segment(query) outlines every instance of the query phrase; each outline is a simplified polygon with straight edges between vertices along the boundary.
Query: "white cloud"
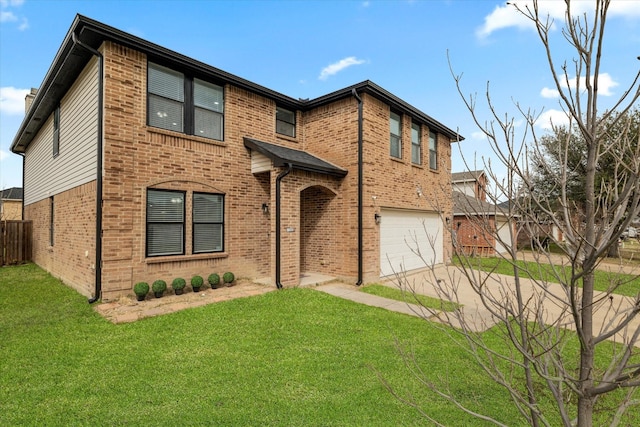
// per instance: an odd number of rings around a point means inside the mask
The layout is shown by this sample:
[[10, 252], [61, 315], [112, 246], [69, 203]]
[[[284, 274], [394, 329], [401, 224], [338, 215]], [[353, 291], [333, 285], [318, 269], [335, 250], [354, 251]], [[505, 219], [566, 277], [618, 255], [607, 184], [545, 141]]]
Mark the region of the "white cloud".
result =
[[2, 10], [4, 11], [0, 11], [0, 22], [12, 22], [17, 21], [18, 18], [12, 12], [6, 11]]
[[326, 80], [330, 76], [334, 75], [343, 70], [351, 66], [356, 65], [362, 64], [367, 61], [359, 59], [353, 56], [342, 59], [322, 69], [318, 79], [322, 80]]
[[23, 31], [30, 27], [29, 26], [27, 18], [18, 16], [12, 11], [7, 9], [23, 6], [24, 0], [0, 0], [0, 6], [2, 10], [0, 10], [0, 23], [15, 22], [21, 22], [18, 26], [18, 30]]
[[0, 150], [0, 161], [4, 160], [5, 159], [9, 156], [9, 154], [3, 150]]
[[24, 2], [24, 0], [0, 0], [0, 6], [4, 8], [7, 7], [11, 6], [16, 7], [21, 6]]
[[569, 118], [565, 112], [560, 110], [549, 109], [551, 110], [547, 110], [541, 114], [535, 123], [535, 125], [545, 130], [551, 130], [553, 126], [569, 126]]
[[558, 98], [559, 96], [559, 92], [555, 89], [544, 87], [541, 91], [540, 95], [544, 98]]
[[[493, 32], [504, 28], [513, 27], [523, 30], [529, 29], [535, 30], [534, 24], [520, 13], [515, 7], [525, 11], [528, 9], [532, 10], [532, 0], [510, 0], [509, 3], [502, 6], [497, 6], [490, 14], [485, 17], [483, 25], [476, 30], [476, 36], [481, 39], [488, 37]], [[608, 11], [608, 16], [613, 17], [620, 16], [629, 19], [629, 18], [640, 17], [640, 0], [621, 0], [617, 1], [613, 1]], [[548, 17], [555, 21], [564, 22], [565, 16], [565, 2], [554, 0], [541, 0], [538, 2], [539, 8], [539, 13], [542, 18]], [[595, 4], [593, 1], [579, 1], [571, 3], [572, 16], [580, 16], [594, 12]]]
[[[611, 90], [619, 85], [608, 73], [599, 73], [598, 88], [598, 94], [602, 96], [611, 96], [615, 93]], [[560, 95], [557, 89], [545, 87], [541, 90], [540, 95], [544, 98], [558, 98]], [[568, 80], [562, 80], [561, 83], [562, 88], [567, 89], [575, 90], [577, 81], [575, 77]], [[582, 91], [586, 90], [586, 79], [583, 75], [579, 80], [579, 84]], [[591, 76], [591, 82], [593, 82], [593, 76]]]
[[28, 89], [20, 89], [12, 87], [0, 87], [0, 112], [8, 114], [24, 114], [25, 104], [25, 96], [31, 91]]
[[475, 131], [471, 133], [471, 139], [480, 141], [481, 140], [486, 140], [487, 138], [485, 132], [481, 131]]

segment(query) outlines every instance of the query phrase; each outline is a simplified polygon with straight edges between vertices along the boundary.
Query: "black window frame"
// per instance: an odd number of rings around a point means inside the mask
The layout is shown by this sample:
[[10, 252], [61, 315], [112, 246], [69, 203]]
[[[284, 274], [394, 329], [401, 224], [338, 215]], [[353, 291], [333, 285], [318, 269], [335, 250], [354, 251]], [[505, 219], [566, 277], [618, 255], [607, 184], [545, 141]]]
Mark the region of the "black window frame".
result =
[[[390, 142], [390, 156], [397, 159], [402, 159], [402, 114], [401, 114], [392, 110], [391, 109], [389, 117]], [[399, 134], [394, 134], [392, 130], [391, 121], [394, 115], [398, 117], [398, 128]], [[397, 138], [398, 152], [398, 156], [394, 155], [393, 150], [394, 137]]]
[[[295, 138], [297, 129], [296, 128], [297, 112], [294, 110], [290, 110], [286, 108], [280, 106], [276, 106], [276, 133], [287, 136]], [[278, 125], [283, 123], [287, 125], [291, 125], [292, 134], [287, 133], [279, 131], [283, 128]], [[280, 111], [288, 113], [292, 116], [292, 122], [284, 119], [283, 115], [279, 115]]]
[[[412, 121], [411, 128], [411, 160], [412, 164], [418, 165], [422, 165], [422, 126], [420, 123]], [[417, 144], [413, 137], [413, 132], [417, 127], [417, 138], [418, 136]], [[416, 154], [414, 150], [417, 150], [417, 162], [414, 158]]]
[[52, 153], [54, 159], [59, 155], [60, 135], [60, 104], [55, 109], [53, 113], [53, 130]]
[[[146, 104], [147, 108], [146, 119], [147, 126], [185, 134], [218, 141], [224, 141], [225, 133], [225, 106], [226, 96], [224, 84], [220, 84], [195, 75], [189, 74], [156, 61], [150, 60], [147, 63], [147, 73]], [[156, 126], [151, 124], [150, 117], [151, 113], [150, 102], [151, 95], [162, 98], [162, 95], [157, 94], [150, 92], [149, 67], [154, 65], [182, 75], [184, 87], [183, 92], [184, 101], [180, 101], [164, 97], [173, 102], [181, 102], [182, 106], [182, 130], [178, 131], [169, 128]], [[195, 80], [199, 80], [207, 85], [211, 85], [220, 89], [222, 101], [221, 111], [216, 111], [212, 109], [201, 106], [196, 106], [194, 93], [196, 84]], [[196, 109], [203, 109], [214, 113], [220, 116], [220, 139], [196, 134], [196, 126], [195, 121], [196, 113]]]
[[[438, 151], [437, 133], [433, 131], [429, 131], [429, 165], [430, 169], [434, 170], [438, 170], [438, 156], [437, 149]], [[431, 143], [433, 140], [433, 149]]]
[[[212, 253], [219, 253], [224, 252], [225, 248], [225, 195], [221, 193], [197, 192], [192, 192], [192, 204], [191, 202], [192, 210], [191, 222], [192, 234], [192, 247], [191, 249], [193, 254]], [[196, 202], [195, 204], [196, 195], [209, 195], [221, 197], [222, 211], [222, 217], [221, 221], [196, 221], [195, 214]], [[196, 250], [196, 224], [204, 224], [221, 225], [221, 241], [220, 250]]]
[[[151, 258], [151, 257], [170, 256], [176, 256], [185, 255], [186, 219], [186, 202], [187, 196], [186, 191], [148, 188], [146, 193], [145, 226], [145, 256]], [[182, 196], [182, 222], [172, 221], [174, 222], [158, 221], [149, 222], [149, 192], [159, 192], [179, 194]], [[157, 224], [176, 224], [178, 223], [182, 224], [182, 232], [181, 251], [173, 253], [162, 253], [150, 254], [149, 249], [150, 229], [150, 225]]]

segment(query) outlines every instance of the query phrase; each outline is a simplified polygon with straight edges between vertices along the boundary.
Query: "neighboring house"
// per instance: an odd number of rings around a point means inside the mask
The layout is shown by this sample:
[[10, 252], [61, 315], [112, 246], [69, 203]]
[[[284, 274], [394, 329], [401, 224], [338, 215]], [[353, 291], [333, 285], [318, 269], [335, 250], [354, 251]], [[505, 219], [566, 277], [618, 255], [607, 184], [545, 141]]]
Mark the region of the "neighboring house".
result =
[[23, 189], [18, 187], [14, 187], [3, 190], [0, 190], [0, 220], [22, 220]]
[[452, 174], [453, 198], [453, 220], [454, 250], [467, 255], [482, 256], [490, 256], [506, 252], [510, 246], [511, 237], [515, 230], [508, 216], [507, 211], [494, 204], [488, 203], [486, 199], [487, 177], [483, 171], [471, 171]]
[[404, 241], [425, 224], [435, 246], [419, 238], [422, 254], [430, 261], [440, 263], [449, 261], [451, 242], [442, 219], [452, 215], [450, 161], [452, 143], [461, 139], [454, 131], [368, 80], [311, 100], [294, 99], [88, 18], [77, 15], [10, 148], [24, 156], [25, 218], [34, 221], [34, 261], [85, 295], [108, 300], [131, 292], [135, 282], [234, 271], [238, 278], [269, 278], [276, 287], [298, 285], [303, 272], [317, 272], [360, 284], [373, 281], [400, 268], [408, 270], [425, 267]]

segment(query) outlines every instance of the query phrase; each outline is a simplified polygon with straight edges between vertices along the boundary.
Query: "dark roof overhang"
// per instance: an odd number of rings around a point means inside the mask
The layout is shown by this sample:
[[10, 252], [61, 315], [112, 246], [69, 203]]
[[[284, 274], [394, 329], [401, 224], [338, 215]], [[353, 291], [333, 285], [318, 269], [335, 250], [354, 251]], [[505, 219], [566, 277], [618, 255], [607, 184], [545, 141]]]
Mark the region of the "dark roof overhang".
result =
[[389, 104], [394, 109], [410, 115], [430, 128], [445, 135], [452, 141], [463, 141], [464, 137], [372, 82], [368, 80], [311, 100], [295, 99], [163, 47], [81, 15], [76, 16], [37, 93], [30, 109], [27, 113], [11, 145], [11, 152], [24, 153], [27, 147], [90, 59], [91, 55], [87, 50], [79, 47], [73, 40], [72, 33], [81, 42], [95, 49], [99, 49], [103, 42], [108, 40], [144, 53], [151, 59], [180, 69], [205, 79], [217, 81], [222, 84], [228, 83], [273, 100], [279, 105], [289, 109], [305, 111], [351, 96], [354, 88], [358, 93], [367, 93]]
[[258, 152], [268, 157], [276, 167], [282, 167], [290, 164], [295, 169], [312, 172], [320, 173], [341, 178], [347, 175], [348, 171], [338, 167], [324, 160], [310, 154], [304, 151], [288, 148], [273, 144], [260, 141], [245, 137], [244, 142], [245, 147]]

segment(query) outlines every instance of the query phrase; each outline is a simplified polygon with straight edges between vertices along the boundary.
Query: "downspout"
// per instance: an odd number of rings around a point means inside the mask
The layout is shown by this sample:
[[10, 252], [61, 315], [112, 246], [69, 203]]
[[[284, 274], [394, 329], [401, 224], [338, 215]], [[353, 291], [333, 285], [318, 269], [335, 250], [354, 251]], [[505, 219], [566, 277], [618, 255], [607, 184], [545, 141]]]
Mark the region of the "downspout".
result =
[[21, 218], [24, 222], [25, 218], [25, 214], [24, 216], [25, 210], [24, 196], [25, 192], [24, 190], [25, 188], [25, 153], [18, 153], [22, 158], [22, 180], [23, 194], [21, 206]]
[[363, 107], [362, 100], [359, 96], [355, 88], [352, 90], [352, 94], [356, 99], [358, 103], [358, 276], [356, 286], [359, 286], [363, 284]]
[[275, 256], [276, 260], [276, 266], [275, 279], [277, 288], [282, 290], [283, 286], [281, 280], [281, 180], [285, 177], [292, 171], [293, 167], [291, 163], [286, 163], [287, 169], [278, 174], [276, 181], [276, 252]]
[[95, 260], [95, 281], [94, 296], [88, 299], [88, 303], [92, 304], [99, 300], [101, 296], [102, 248], [102, 179], [103, 155], [102, 157], [103, 141], [103, 96], [104, 84], [103, 55], [95, 49], [85, 44], [79, 40], [74, 32], [72, 32], [72, 39], [74, 43], [83, 48], [98, 58], [99, 63], [98, 92], [98, 119], [97, 128], [98, 138], [97, 142], [96, 191], [96, 232], [95, 237], [96, 241]]

